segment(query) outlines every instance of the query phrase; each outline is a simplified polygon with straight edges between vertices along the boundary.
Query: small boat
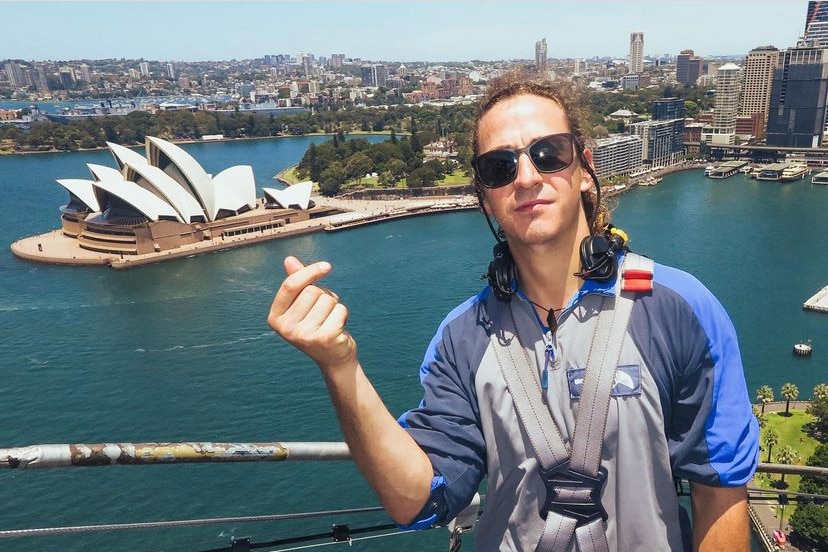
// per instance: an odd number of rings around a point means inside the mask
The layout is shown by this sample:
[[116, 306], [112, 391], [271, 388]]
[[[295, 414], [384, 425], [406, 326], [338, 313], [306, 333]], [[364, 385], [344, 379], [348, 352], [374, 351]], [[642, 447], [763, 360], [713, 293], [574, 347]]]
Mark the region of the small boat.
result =
[[794, 356], [807, 357], [811, 356], [812, 352], [812, 346], [810, 342], [804, 343], [796, 343], [793, 347], [793, 352]]

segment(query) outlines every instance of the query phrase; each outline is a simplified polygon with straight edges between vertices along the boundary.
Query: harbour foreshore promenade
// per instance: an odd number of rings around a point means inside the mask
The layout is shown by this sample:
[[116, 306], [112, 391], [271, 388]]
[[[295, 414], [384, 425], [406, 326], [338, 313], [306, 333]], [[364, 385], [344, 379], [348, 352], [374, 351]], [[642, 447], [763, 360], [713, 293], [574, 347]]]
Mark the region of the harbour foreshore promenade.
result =
[[443, 212], [477, 209], [477, 200], [470, 196], [444, 196], [418, 199], [382, 200], [363, 200], [315, 197], [316, 203], [336, 207], [346, 212], [342, 214], [292, 223], [284, 226], [236, 236], [217, 236], [201, 242], [185, 245], [172, 250], [135, 255], [123, 255], [92, 251], [81, 248], [77, 239], [67, 236], [59, 229], [22, 239], [13, 243], [10, 248], [16, 257], [37, 262], [51, 264], [83, 266], [110, 266], [117, 269], [122, 269], [265, 242], [270, 240], [284, 238], [333, 229], [338, 230], [369, 224], [373, 224], [407, 217], [428, 215]]

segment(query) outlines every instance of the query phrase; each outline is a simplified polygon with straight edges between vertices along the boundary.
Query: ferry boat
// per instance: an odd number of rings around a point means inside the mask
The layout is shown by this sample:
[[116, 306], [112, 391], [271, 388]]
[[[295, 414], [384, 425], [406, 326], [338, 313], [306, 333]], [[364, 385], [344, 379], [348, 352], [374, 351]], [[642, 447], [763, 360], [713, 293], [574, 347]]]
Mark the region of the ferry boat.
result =
[[809, 172], [807, 165], [799, 163], [791, 164], [783, 170], [781, 177], [781, 181], [791, 181], [799, 179], [803, 179]]
[[713, 165], [709, 165], [705, 168], [704, 172], [704, 176], [708, 176], [717, 168]]

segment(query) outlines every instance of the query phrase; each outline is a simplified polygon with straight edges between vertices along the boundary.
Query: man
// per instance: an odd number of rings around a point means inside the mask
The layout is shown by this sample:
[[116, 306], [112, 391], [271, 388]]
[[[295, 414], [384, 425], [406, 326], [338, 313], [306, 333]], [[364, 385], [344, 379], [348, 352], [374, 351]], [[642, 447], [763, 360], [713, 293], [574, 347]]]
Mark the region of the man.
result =
[[[475, 180], [484, 213], [497, 221], [498, 258], [490, 272], [490, 286], [449, 313], [430, 345], [420, 374], [425, 393], [421, 406], [395, 421], [358, 365], [355, 342], [344, 328], [348, 312], [333, 293], [315, 284], [332, 269], [326, 262], [304, 266], [292, 256], [285, 260], [286, 278], [276, 296], [268, 320], [274, 330], [317, 362], [325, 379], [353, 457], [394, 520], [415, 527], [447, 522], [469, 502], [484, 476], [489, 480], [484, 514], [476, 532], [478, 550], [576, 550], [576, 539], [568, 532], [555, 547], [547, 542], [550, 491], [540, 474], [534, 438], [515, 408], [526, 401], [508, 383], [497, 338], [511, 325], [532, 365], [514, 364], [517, 373], [533, 373], [541, 398], [566, 446], [572, 446], [576, 412], [586, 377], [591, 344], [605, 299], [615, 297], [619, 278], [614, 263], [626, 261], [622, 247], [607, 265], [584, 266], [580, 246], [606, 231], [608, 218], [575, 117], [558, 90], [548, 81], [514, 73], [493, 81], [481, 104], [474, 130]], [[691, 533], [677, 502], [673, 478], [690, 479], [693, 510], [692, 547], [699, 550], [747, 551], [749, 546], [745, 485], [757, 465], [757, 426], [750, 407], [734, 331], [719, 302], [690, 275], [655, 264], [652, 291], [635, 295], [627, 329], [620, 343], [604, 436], [597, 457], [606, 480], [598, 488], [606, 521], [597, 520], [609, 550], [690, 550]]]

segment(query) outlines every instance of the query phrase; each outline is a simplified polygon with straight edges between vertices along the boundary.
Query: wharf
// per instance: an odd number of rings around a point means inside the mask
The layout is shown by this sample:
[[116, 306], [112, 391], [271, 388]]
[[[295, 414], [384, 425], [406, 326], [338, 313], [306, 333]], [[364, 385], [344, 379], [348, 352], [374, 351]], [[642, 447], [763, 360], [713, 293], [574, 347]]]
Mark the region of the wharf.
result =
[[715, 179], [723, 179], [732, 176], [738, 172], [744, 167], [748, 165], [748, 163], [744, 161], [735, 160], [723, 163], [708, 172], [707, 177]]
[[803, 304], [803, 310], [809, 310], [819, 312], [828, 313], [828, 286], [825, 286], [810, 298]]

